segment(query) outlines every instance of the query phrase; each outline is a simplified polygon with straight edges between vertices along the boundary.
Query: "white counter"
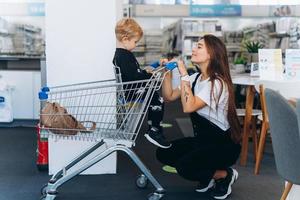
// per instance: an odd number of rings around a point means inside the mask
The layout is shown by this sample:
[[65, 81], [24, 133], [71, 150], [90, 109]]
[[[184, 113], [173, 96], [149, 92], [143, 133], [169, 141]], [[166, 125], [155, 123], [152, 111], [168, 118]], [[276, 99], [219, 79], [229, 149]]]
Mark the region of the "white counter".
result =
[[292, 188], [286, 200], [299, 200], [300, 198], [300, 187], [299, 185], [295, 185], [295, 183], [292, 187]]

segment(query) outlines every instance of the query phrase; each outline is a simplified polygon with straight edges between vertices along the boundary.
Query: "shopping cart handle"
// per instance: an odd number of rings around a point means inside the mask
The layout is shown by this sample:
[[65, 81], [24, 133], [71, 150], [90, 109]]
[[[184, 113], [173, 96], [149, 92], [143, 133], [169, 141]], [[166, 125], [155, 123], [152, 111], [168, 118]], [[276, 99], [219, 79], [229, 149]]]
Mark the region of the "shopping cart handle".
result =
[[49, 92], [50, 91], [49, 87], [46, 86], [42, 88], [41, 91], [44, 92]]
[[154, 68], [158, 68], [160, 66], [160, 62], [158, 61], [154, 62], [149, 65]]
[[48, 94], [45, 92], [41, 91], [40, 93], [39, 91], [39, 99], [42, 100], [48, 99]]
[[171, 70], [175, 69], [177, 66], [178, 68], [178, 66], [177, 62], [170, 62], [166, 64], [166, 69]]

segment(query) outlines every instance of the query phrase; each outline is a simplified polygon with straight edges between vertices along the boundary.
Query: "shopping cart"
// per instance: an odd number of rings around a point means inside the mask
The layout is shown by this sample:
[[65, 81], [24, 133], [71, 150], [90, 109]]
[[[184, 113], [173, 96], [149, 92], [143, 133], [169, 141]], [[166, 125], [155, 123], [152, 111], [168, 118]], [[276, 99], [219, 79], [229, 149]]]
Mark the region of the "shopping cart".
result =
[[[149, 180], [157, 190], [148, 196], [148, 200], [159, 200], [164, 196], [165, 190], [152, 175], [143, 163], [131, 149], [135, 144], [137, 137], [146, 114], [151, 100], [155, 91], [159, 90], [165, 75], [163, 66], [156, 69], [150, 79], [122, 83], [119, 72], [115, 78], [117, 79], [55, 87], [51, 88], [43, 88], [40, 93], [41, 105], [45, 104], [45, 102], [58, 103], [66, 109], [68, 114], [73, 116], [87, 128], [84, 130], [78, 129], [47, 127], [40, 125], [41, 133], [41, 137], [47, 138], [52, 137], [57, 139], [84, 140], [97, 141], [95, 145], [83, 152], [66, 166], [52, 176], [48, 183], [41, 190], [41, 200], [54, 200], [58, 193], [57, 188], [74, 177], [102, 160], [114, 152], [119, 151], [125, 152], [134, 162], [138, 166], [142, 173], [136, 180], [136, 185], [140, 188], [145, 188]], [[113, 145], [85, 162], [79, 166], [75, 165], [104, 145], [113, 141]], [[64, 133], [67, 131], [77, 131], [76, 135], [59, 134], [59, 130]], [[91, 131], [85, 131], [91, 129], [92, 123], [84, 123], [87, 122], [93, 122], [97, 127]]]

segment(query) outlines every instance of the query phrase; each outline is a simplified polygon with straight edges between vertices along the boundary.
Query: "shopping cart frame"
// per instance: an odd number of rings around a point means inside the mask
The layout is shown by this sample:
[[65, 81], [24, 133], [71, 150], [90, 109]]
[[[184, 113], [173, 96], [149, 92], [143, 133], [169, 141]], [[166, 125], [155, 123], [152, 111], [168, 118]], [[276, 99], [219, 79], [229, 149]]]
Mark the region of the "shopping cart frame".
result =
[[[136, 124], [134, 129], [136, 132], [133, 138], [130, 139], [129, 144], [127, 139], [124, 135], [120, 138], [113, 137], [107, 140], [115, 140], [116, 144], [108, 148], [79, 166], [76, 165], [89, 155], [106, 144], [106, 138], [96, 138], [97, 143], [85, 151], [75, 158], [68, 164], [52, 176], [48, 183], [41, 188], [41, 196], [40, 200], [54, 200], [58, 194], [58, 188], [65, 183], [105, 158], [115, 152], [121, 151], [128, 155], [134, 163], [135, 163], [142, 173], [137, 179], [136, 182], [138, 188], [145, 188], [149, 180], [156, 189], [155, 192], [148, 195], [148, 200], [159, 200], [165, 195], [165, 189], [161, 186], [141, 160], [130, 148], [130, 146], [134, 146], [137, 137], [147, 112], [144, 112]], [[138, 81], [126, 82], [126, 85], [130, 84], [133, 85], [138, 83], [142, 85], [146, 88], [146, 95], [137, 97], [144, 99], [143, 110], [147, 111], [154, 93], [161, 88], [162, 82], [167, 72], [162, 66], [154, 71], [151, 79]], [[126, 94], [122, 94], [124, 85], [121, 80], [121, 76], [117, 67], [116, 70], [116, 79], [85, 83], [84, 84], [88, 85], [107, 82], [111, 83], [115, 82], [114, 84], [118, 90], [122, 91], [121, 95], [126, 96]], [[73, 88], [78, 86], [82, 88], [82, 84], [73, 84], [71, 85], [67, 85], [50, 88], [50, 92], [47, 92], [47, 97], [51, 92], [51, 91], [56, 89], [64, 91], [64, 90], [68, 91], [68, 88]], [[52, 129], [41, 126], [41, 133], [44, 133], [48, 137], [52, 136], [55, 137], [77, 137], [75, 136], [61, 136], [51, 133]], [[116, 129], [116, 136], [123, 135], [119, 133], [125, 128], [120, 128], [125, 124], [128, 119], [124, 118], [122, 122]], [[138, 101], [134, 101], [133, 107], [138, 105]], [[109, 84], [102, 86], [105, 87], [111, 85]], [[45, 103], [45, 98], [41, 103]], [[76, 170], [72, 169], [76, 167]]]

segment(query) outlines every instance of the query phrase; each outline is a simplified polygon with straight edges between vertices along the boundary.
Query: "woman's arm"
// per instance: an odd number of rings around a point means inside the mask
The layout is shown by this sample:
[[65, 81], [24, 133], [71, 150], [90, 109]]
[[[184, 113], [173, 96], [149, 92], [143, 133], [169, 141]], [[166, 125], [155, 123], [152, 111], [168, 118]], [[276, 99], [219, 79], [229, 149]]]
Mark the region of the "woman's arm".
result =
[[166, 102], [171, 101], [173, 101], [179, 98], [180, 96], [180, 90], [177, 88], [173, 90], [172, 85], [172, 76], [171, 72], [166, 72], [164, 81], [163, 82], [162, 87], [162, 91], [163, 97]]
[[[193, 95], [189, 80], [181, 80], [181, 100], [183, 108], [183, 112], [186, 113], [191, 113], [196, 111], [202, 108], [207, 105], [205, 102], [198, 97]], [[178, 68], [180, 73], [182, 77], [188, 76], [188, 74], [185, 66], [183, 62], [184, 61], [178, 61]]]
[[193, 95], [189, 81], [183, 81], [182, 79], [181, 84], [181, 100], [183, 108], [183, 112], [186, 113], [191, 113], [196, 111], [206, 106], [206, 103], [203, 101], [198, 97]]

